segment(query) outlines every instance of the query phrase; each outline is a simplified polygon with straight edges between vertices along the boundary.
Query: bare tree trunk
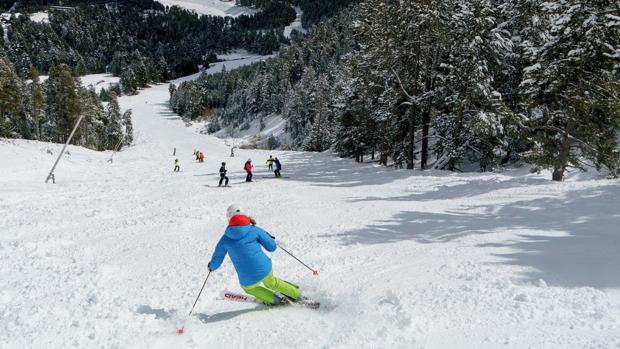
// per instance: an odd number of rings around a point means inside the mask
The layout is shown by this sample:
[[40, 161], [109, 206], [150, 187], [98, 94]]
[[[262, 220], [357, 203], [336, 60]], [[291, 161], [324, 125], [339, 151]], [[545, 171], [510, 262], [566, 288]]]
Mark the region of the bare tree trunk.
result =
[[429, 108], [424, 112], [422, 122], [423, 123], [422, 128], [422, 138], [421, 161], [421, 169], [426, 169], [428, 165], [428, 158], [429, 142], [428, 142], [430, 123], [430, 105]]
[[380, 164], [384, 164], [382, 165], [387, 166], [388, 161], [388, 157], [387, 154], [382, 152], [380, 156], [380, 161], [379, 159]]
[[[430, 97], [422, 114], [422, 138], [421, 161], [421, 169], [426, 169], [428, 165], [429, 140], [428, 140], [430, 125], [430, 115], [433, 101], [433, 97]], [[425, 92], [430, 92], [434, 90], [435, 86], [435, 77], [434, 73], [436, 69], [436, 63], [438, 60], [438, 49], [435, 49], [431, 61], [427, 62], [428, 70], [426, 75], [425, 88]]]
[[561, 146], [560, 151], [557, 158], [555, 162], [554, 169], [552, 176], [552, 180], [557, 181], [563, 181], [564, 173], [568, 164], [570, 153], [570, 147], [572, 142], [570, 136], [575, 126], [575, 122], [571, 117], [566, 126], [564, 135]]
[[407, 169], [413, 170], [415, 162], [415, 132], [416, 128], [415, 121], [415, 108], [413, 106], [409, 112], [409, 136], [407, 152]]
[[[407, 151], [407, 169], [413, 170], [415, 162], [415, 139], [416, 123], [417, 107], [413, 102], [409, 112], [409, 143]], [[420, 67], [419, 62], [416, 61], [413, 83], [413, 96], [417, 95], [418, 91], [418, 84], [420, 73]]]

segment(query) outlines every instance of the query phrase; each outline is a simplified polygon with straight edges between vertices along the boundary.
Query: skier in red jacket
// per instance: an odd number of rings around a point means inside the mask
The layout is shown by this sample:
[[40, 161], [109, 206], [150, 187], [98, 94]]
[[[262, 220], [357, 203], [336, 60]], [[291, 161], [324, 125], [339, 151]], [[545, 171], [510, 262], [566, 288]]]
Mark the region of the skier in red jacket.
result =
[[244, 166], [244, 170], [245, 170], [247, 174], [246, 178], [246, 182], [252, 182], [253, 173], [252, 175], [252, 173], [253, 167], [251, 159], [248, 159], [245, 164]]

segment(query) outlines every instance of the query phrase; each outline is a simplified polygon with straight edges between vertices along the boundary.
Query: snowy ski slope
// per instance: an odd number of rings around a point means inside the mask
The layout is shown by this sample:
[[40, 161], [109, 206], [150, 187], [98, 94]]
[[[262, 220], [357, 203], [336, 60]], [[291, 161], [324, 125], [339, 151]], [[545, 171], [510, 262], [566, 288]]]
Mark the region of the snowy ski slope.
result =
[[[407, 172], [352, 162], [325, 154], [237, 150], [237, 157], [229, 158], [229, 149], [221, 139], [196, 133], [167, 108], [168, 84], [163, 84], [120, 99], [121, 107], [134, 110], [135, 144], [106, 163], [110, 155], [73, 147], [57, 169], [55, 185], [42, 183], [61, 145], [0, 139], [0, 348], [539, 348], [616, 348], [620, 346], [620, 240], [619, 181], [600, 180], [574, 175], [565, 183], [552, 183], [547, 175], [529, 175], [525, 169], [498, 174], [488, 173]], [[197, 315], [185, 322], [185, 334], [179, 337], [174, 330], [191, 306], [205, 276], [210, 255], [226, 224], [225, 209], [231, 203], [243, 204], [259, 223], [294, 253], [321, 272], [317, 278], [282, 252], [272, 254], [276, 274], [300, 284], [305, 294], [323, 301], [320, 311], [297, 308], [272, 309], [217, 300], [221, 290], [240, 291], [229, 259], [211, 278], [197, 307]], [[285, 180], [268, 179], [264, 161], [271, 152], [283, 160]], [[232, 188], [214, 189], [221, 160], [229, 163]], [[255, 161], [257, 182], [243, 184], [242, 164], [248, 157]], [[206, 163], [194, 163], [192, 153], [195, 148], [205, 151]], [[175, 147], [183, 172], [172, 173]], [[245, 64], [257, 59], [253, 57], [233, 64]]]

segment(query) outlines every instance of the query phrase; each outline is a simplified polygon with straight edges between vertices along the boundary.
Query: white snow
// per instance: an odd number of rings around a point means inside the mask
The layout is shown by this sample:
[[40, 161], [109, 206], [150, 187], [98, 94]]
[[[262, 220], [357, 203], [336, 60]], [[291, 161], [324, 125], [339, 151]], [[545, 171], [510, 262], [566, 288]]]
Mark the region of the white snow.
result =
[[295, 6], [296, 16], [296, 18], [293, 23], [292, 23], [284, 29], [284, 36], [289, 39], [293, 31], [298, 31], [302, 33], [307, 33], [306, 29], [303, 28], [302, 23], [303, 11], [297, 6]]
[[217, 56], [218, 60], [225, 61], [233, 61], [243, 59], [245, 59], [249, 57], [256, 56], [255, 54], [250, 53], [246, 50], [242, 49], [237, 49], [224, 54], [217, 54]]
[[40, 23], [49, 23], [49, 13], [47, 12], [35, 12], [37, 13], [30, 14], [30, 19], [35, 22]]
[[110, 74], [91, 74], [89, 75], [81, 76], [80, 79], [82, 85], [86, 87], [90, 87], [90, 86], [94, 87], [97, 92], [99, 92], [103, 89], [109, 89], [113, 86], [119, 84], [120, 80], [121, 79]]
[[[237, 150], [237, 157], [229, 158], [229, 147], [219, 138], [196, 133], [167, 108], [168, 84], [162, 84], [119, 99], [122, 108], [134, 110], [135, 145], [115, 155], [114, 163], [106, 163], [111, 152], [96, 152], [72, 146], [56, 171], [57, 185], [43, 183], [61, 145], [20, 140], [0, 140], [0, 348], [11, 348], [530, 348], [617, 348], [620, 344], [620, 242], [619, 181], [572, 175], [565, 183], [550, 182], [548, 173], [533, 175], [523, 168], [502, 173], [464, 174], [394, 170], [317, 153]], [[206, 275], [207, 263], [225, 225], [225, 209], [230, 203], [239, 203], [296, 255], [321, 272], [317, 278], [281, 251], [272, 254], [275, 274], [299, 284], [306, 295], [323, 301], [319, 311], [291, 307], [270, 309], [215, 299], [223, 289], [241, 291], [229, 259], [211, 277], [196, 308], [197, 315], [185, 321], [185, 335], [179, 336], [174, 331], [189, 310]], [[270, 153], [282, 159], [284, 180], [270, 179], [264, 161]], [[214, 190], [220, 161], [228, 162], [233, 188]], [[257, 182], [244, 184], [242, 166], [248, 157], [254, 159]], [[205, 151], [205, 164], [193, 162], [193, 149]], [[174, 158], [181, 160], [182, 173], [172, 173]]]
[[[105, 88], [105, 89], [109, 89], [113, 86], [119, 84], [120, 78], [112, 75], [104, 73], [98, 74], [91, 74], [78, 77], [82, 85], [87, 88], [91, 86], [98, 92]], [[39, 75], [39, 82], [42, 84], [49, 79], [49, 75]], [[31, 79], [26, 82], [30, 83]]]
[[251, 15], [258, 12], [254, 9], [240, 6], [236, 6], [234, 1], [210, 0], [156, 0], [166, 6], [178, 6], [195, 12], [202, 15], [208, 15], [224, 17], [226, 16], [237, 17], [243, 15]]

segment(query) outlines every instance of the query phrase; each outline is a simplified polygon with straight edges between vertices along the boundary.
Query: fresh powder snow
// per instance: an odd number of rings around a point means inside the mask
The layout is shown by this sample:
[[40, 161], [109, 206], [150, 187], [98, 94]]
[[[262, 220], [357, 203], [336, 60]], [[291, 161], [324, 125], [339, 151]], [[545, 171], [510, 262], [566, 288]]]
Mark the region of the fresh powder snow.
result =
[[[620, 246], [618, 201], [620, 182], [574, 173], [563, 183], [548, 181], [549, 173], [531, 174], [525, 168], [496, 173], [413, 172], [363, 164], [321, 153], [236, 149], [236, 158], [229, 157], [230, 148], [222, 139], [197, 133], [167, 107], [169, 84], [161, 84], [118, 99], [123, 109], [133, 109], [134, 144], [108, 160], [112, 154], [71, 146], [56, 170], [56, 185], [43, 182], [62, 145], [22, 140], [0, 140], [0, 344], [0, 348], [368, 348], [612, 348], [620, 347]], [[217, 300], [223, 290], [242, 292], [229, 259], [210, 278], [191, 318], [185, 318], [207, 273], [207, 263], [226, 225], [225, 208], [234, 202], [241, 205], [284, 246], [321, 273], [316, 277], [281, 251], [271, 254], [275, 274], [300, 285], [305, 295], [323, 302], [320, 311], [292, 307], [274, 308]], [[271, 154], [282, 159], [284, 179], [271, 179], [264, 160]], [[228, 164], [232, 188], [209, 188], [218, 182], [217, 168], [223, 160]], [[237, 61], [217, 63], [208, 72], [232, 69], [264, 58], [249, 57]], [[249, 157], [255, 162], [257, 182], [244, 184], [242, 166]], [[196, 163], [191, 153], [197, 148], [206, 154], [205, 163]], [[181, 173], [172, 173], [175, 158], [180, 159]], [[181, 322], [186, 325], [183, 336], [174, 331]], [[197, 74], [174, 82], [192, 80]]]

